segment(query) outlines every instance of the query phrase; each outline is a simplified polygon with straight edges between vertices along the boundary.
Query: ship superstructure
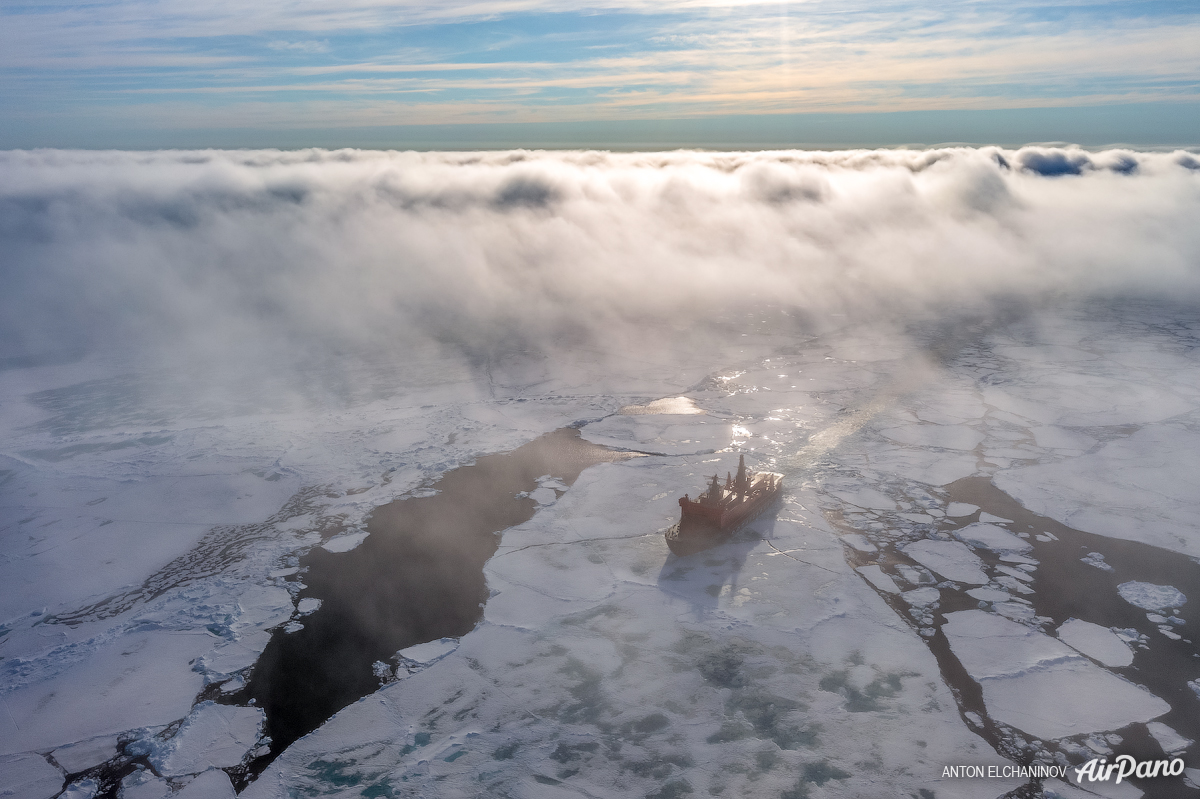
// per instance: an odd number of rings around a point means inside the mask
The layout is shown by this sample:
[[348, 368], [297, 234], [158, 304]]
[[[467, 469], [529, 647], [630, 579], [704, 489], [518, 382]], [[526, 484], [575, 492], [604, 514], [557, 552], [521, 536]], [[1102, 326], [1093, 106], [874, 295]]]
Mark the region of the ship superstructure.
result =
[[719, 544], [733, 532], [771, 507], [781, 494], [783, 475], [771, 472], [753, 472], [747, 469], [742, 454], [736, 476], [728, 474], [723, 482], [714, 474], [706, 490], [695, 501], [687, 495], [679, 499], [681, 510], [681, 522], [666, 534], [667, 542], [672, 551], [680, 555], [691, 554]]

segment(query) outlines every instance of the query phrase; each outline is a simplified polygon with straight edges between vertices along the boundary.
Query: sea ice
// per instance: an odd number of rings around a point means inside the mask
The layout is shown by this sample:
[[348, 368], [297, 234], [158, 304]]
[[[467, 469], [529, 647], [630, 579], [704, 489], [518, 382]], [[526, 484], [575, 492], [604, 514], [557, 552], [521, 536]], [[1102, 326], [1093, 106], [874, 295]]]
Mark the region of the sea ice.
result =
[[977, 610], [948, 613], [942, 629], [956, 657], [981, 686], [989, 716], [1045, 741], [1090, 732], [1119, 729], [1135, 721], [1150, 721], [1171, 709], [1162, 699], [1082, 658], [1066, 644], [1007, 618]]
[[866, 553], [875, 552], [879, 549], [864, 535], [857, 533], [851, 533], [841, 536], [842, 540], [858, 551]]
[[1083, 562], [1104, 571], [1113, 571], [1113, 567], [1106, 562], [1103, 554], [1098, 552], [1091, 552], [1079, 559]]
[[165, 741], [154, 745], [149, 757], [157, 772], [168, 777], [199, 773], [211, 768], [223, 768], [239, 765], [247, 754], [254, 748], [261, 735], [264, 715], [259, 708], [221, 705], [207, 700], [195, 706], [175, 735]]
[[538, 505], [543, 506], [552, 504], [559, 498], [553, 489], [545, 486], [542, 486], [529, 493], [529, 497], [533, 499]]
[[0, 796], [11, 796], [20, 799], [50, 799], [63, 791], [64, 779], [63, 772], [51, 765], [40, 755], [31, 753], [0, 756]]
[[213, 636], [203, 631], [158, 634], [154, 629], [144, 629], [99, 643], [84, 651], [78, 661], [47, 678], [12, 687], [3, 698], [8, 712], [0, 715], [0, 753], [40, 750], [132, 729], [169, 723], [185, 716], [203, 685], [202, 676], [190, 667], [194, 659], [211, 648]]
[[1161, 611], [1180, 607], [1186, 603], [1186, 596], [1172, 586], [1162, 586], [1143, 582], [1131, 581], [1118, 585], [1118, 592], [1123, 599], [1131, 604], [1148, 611]]
[[939, 541], [924, 539], [905, 546], [902, 551], [909, 557], [946, 579], [971, 585], [983, 585], [989, 582], [988, 576], [980, 569], [982, 562], [968, 547], [958, 541]]
[[1015, 552], [1020, 553], [1031, 551], [1034, 547], [1027, 541], [1002, 528], [980, 521], [954, 531], [954, 535], [962, 541], [969, 545], [986, 549], [999, 553]]
[[172, 794], [171, 785], [165, 780], [144, 769], [139, 769], [122, 779], [119, 795], [121, 799], [164, 799]]
[[940, 600], [940, 590], [934, 587], [925, 587], [903, 592], [902, 597], [911, 607], [925, 607], [934, 603]]
[[408, 660], [423, 664], [434, 662], [457, 648], [459, 640], [452, 638], [444, 638], [420, 644], [400, 650], [397, 655]]
[[236, 799], [236, 794], [228, 776], [224, 771], [214, 768], [200, 774], [190, 781], [179, 791], [172, 795], [171, 799]]
[[337, 536], [324, 543], [321, 548], [332, 553], [341, 553], [350, 551], [356, 548], [369, 536], [369, 532], [362, 530]]
[[[501, 794], [631, 796], [682, 791], [772, 795], [792, 789], [807, 763], [823, 762], [839, 770], [836, 789], [864, 796], [936, 786], [941, 762], [1002, 762], [982, 740], [966, 731], [927, 648], [845, 561], [841, 543], [817, 512], [817, 498], [799, 487], [777, 518], [762, 518], [724, 545], [684, 559], [665, 549], [663, 516], [649, 496], [663, 483], [687, 484], [697, 467], [671, 459], [643, 458], [588, 469], [563, 499], [507, 533], [486, 571], [492, 593], [482, 623], [436, 664], [345, 708], [317, 731], [292, 745], [243, 795], [244, 799], [281, 797], [313, 790], [345, 797], [398, 785], [440, 795]], [[1017, 786], [1012, 784], [965, 785], [958, 795], [983, 799]], [[854, 765], [865, 755], [875, 759], [869, 771]], [[751, 775], [740, 769], [748, 762], [763, 764]]]
[[968, 516], [979, 510], [978, 506], [972, 504], [960, 502], [951, 502], [947, 507], [946, 512], [948, 516], [957, 518]]
[[888, 428], [880, 431], [886, 437], [901, 444], [939, 449], [948, 449], [969, 451], [974, 449], [984, 438], [983, 434], [967, 426], [956, 425], [922, 424], [909, 426]]
[[1200, 435], [1186, 428], [1164, 423], [1146, 426], [1127, 437], [1108, 442], [1089, 454], [1057, 462], [1004, 471], [995, 476], [996, 485], [1034, 512], [1077, 529], [1114, 538], [1136, 540], [1190, 556], [1200, 556], [1200, 539], [1193, 534], [1200, 525], [1200, 506], [1195, 488], [1200, 470]]
[[992, 602], [1004, 602], [1010, 600], [1011, 596], [1007, 591], [987, 586], [968, 590], [967, 593], [971, 597], [981, 601]]
[[1133, 662], [1133, 653], [1125, 642], [1108, 628], [1078, 619], [1072, 618], [1063, 623], [1057, 630], [1058, 638], [1070, 646], [1108, 667], [1117, 668], [1128, 666]]
[[116, 757], [119, 740], [118, 735], [102, 737], [58, 748], [52, 754], [56, 762], [69, 773], [78, 773]]
[[861, 574], [876, 588], [887, 593], [897, 594], [901, 591], [892, 578], [883, 572], [880, 566], [875, 564], [860, 567], [856, 570]]
[[1150, 722], [1146, 725], [1149, 732], [1159, 744], [1165, 754], [1172, 755], [1182, 753], [1194, 742], [1181, 735], [1172, 728], [1160, 722]]

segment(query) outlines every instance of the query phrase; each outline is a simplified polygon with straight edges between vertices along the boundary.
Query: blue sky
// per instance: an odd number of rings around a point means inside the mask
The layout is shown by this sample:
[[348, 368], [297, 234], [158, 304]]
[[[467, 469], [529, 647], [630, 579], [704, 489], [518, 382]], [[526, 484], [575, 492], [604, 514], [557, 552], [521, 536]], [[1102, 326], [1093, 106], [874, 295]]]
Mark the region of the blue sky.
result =
[[756, 131], [777, 130], [780, 142], [825, 136], [824, 144], [935, 142], [965, 139], [987, 141], [987, 118], [998, 124], [995, 143], [1063, 139], [1196, 145], [1200, 103], [1200, 5], [1182, 2], [942, 3], [885, 2], [703, 2], [699, 0], [610, 0], [589, 5], [551, 0], [484, 0], [432, 3], [421, 0], [326, 0], [61, 2], [0, 3], [0, 146], [285, 146], [448, 141], [606, 143], [656, 136], [681, 143], [753, 138]]

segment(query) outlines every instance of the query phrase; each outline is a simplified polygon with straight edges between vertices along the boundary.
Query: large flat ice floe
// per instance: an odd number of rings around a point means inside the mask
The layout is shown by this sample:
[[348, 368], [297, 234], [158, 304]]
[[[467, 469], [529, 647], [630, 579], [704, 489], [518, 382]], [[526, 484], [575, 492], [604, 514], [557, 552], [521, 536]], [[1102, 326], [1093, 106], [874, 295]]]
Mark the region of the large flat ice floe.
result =
[[976, 610], [949, 613], [942, 629], [956, 657], [981, 687], [990, 717], [1044, 740], [1122, 728], [1133, 722], [1147, 722], [1171, 710], [1165, 701], [1081, 657], [1075, 650], [1056, 639], [998, 615]]
[[966, 546], [958, 541], [922, 540], [903, 547], [903, 553], [943, 578], [970, 585], [983, 585], [988, 583], [990, 578], [981, 570], [982, 561]]

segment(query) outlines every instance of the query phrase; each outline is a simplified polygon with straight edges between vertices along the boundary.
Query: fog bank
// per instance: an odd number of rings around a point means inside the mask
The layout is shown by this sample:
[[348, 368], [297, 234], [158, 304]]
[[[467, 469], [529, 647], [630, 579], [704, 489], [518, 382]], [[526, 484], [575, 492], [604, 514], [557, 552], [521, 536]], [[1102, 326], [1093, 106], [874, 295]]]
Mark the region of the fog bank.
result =
[[705, 347], [706, 336], [765, 324], [790, 332], [844, 324], [907, 324], [993, 304], [1130, 296], [1193, 297], [1200, 283], [1200, 159], [1191, 154], [1031, 148], [904, 151], [618, 154], [598, 152], [167, 151], [155, 152], [15, 151], [0, 154], [0, 362], [24, 362], [97, 353], [200, 373], [216, 385], [305, 370], [315, 363], [365, 363], [406, 353], [463, 352], [477, 365], [511, 352], [551, 358], [581, 350], [617, 357], [654, 347]]

